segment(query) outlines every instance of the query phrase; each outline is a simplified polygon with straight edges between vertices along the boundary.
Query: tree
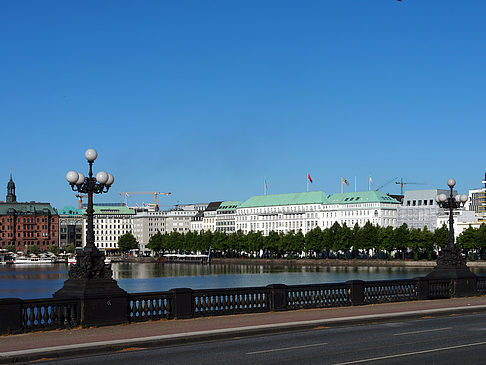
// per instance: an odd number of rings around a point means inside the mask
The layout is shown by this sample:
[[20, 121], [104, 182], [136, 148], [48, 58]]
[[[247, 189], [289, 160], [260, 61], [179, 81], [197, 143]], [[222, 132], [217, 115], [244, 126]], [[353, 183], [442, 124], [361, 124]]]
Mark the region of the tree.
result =
[[11, 252], [15, 253], [15, 251], [16, 249], [14, 245], [8, 245], [4, 248], [9, 252]]
[[47, 246], [46, 250], [49, 252], [54, 253], [52, 254], [57, 254], [59, 253], [59, 249], [57, 245], [51, 245]]
[[38, 245], [30, 245], [28, 246], [27, 247], [27, 253], [32, 254], [36, 254], [36, 255], [40, 253], [40, 249]]
[[66, 244], [62, 246], [61, 249], [68, 253], [74, 253], [75, 251], [75, 246], [72, 244]]
[[434, 231], [434, 241], [437, 248], [439, 247], [441, 248], [445, 247], [448, 243], [449, 237], [449, 230], [445, 223], [444, 225], [443, 223], [442, 227], [438, 228]]
[[139, 246], [137, 241], [133, 235], [132, 233], [128, 232], [118, 238], [118, 250], [121, 252], [127, 252], [131, 250], [132, 249], [137, 249]]
[[163, 242], [163, 235], [159, 232], [161, 231], [157, 231], [157, 233], [150, 237], [148, 243], [146, 247], [153, 251], [155, 253], [163, 252], [164, 251]]

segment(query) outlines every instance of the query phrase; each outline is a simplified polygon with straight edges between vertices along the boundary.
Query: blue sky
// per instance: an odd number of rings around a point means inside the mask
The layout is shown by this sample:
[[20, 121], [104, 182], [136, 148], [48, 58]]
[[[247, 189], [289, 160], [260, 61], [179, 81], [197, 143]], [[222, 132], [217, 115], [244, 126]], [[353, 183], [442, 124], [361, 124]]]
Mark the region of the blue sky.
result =
[[[406, 181], [426, 183], [408, 188], [443, 188], [449, 177], [456, 177], [459, 192], [479, 186], [484, 175], [486, 67], [486, 3], [482, 1], [407, 0], [263, 1], [13, 1], [0, 3], [0, 113], [3, 155], [0, 165], [4, 195], [11, 167], [15, 177], [18, 201], [50, 201], [56, 208], [77, 203], [64, 177], [69, 169], [85, 172], [84, 150], [93, 146], [100, 153], [94, 169], [110, 171], [116, 179], [111, 192], [95, 200], [121, 202], [120, 191], [172, 191], [172, 196], [159, 198], [160, 205], [221, 200], [242, 200], [263, 193], [264, 177], [268, 180], [269, 193], [305, 192], [307, 171], [315, 182], [309, 188], [330, 193], [339, 192], [341, 175], [352, 183], [346, 191], [354, 191], [354, 176], [358, 178], [358, 190], [368, 190], [368, 175], [373, 177], [375, 188], [398, 176]], [[151, 196], [130, 197], [129, 203], [152, 202]], [[391, 183], [382, 191], [399, 194], [399, 186]]]

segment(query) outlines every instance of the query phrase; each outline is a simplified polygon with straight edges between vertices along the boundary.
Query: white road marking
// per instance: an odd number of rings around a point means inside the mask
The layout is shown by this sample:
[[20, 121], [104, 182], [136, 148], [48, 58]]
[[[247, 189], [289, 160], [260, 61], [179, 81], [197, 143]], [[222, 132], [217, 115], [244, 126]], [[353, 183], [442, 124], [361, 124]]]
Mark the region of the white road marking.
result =
[[334, 365], [345, 365], [362, 363], [374, 361], [383, 360], [402, 357], [412, 356], [422, 354], [437, 352], [450, 350], [477, 346], [486, 345], [486, 341], [482, 342], [468, 344], [446, 347], [419, 351], [386, 356], [364, 359], [346, 362], [331, 364]]
[[327, 343], [315, 343], [317, 344], [312, 344], [306, 345], [296, 346], [281, 348], [265, 350], [252, 352], [247, 353], [247, 355], [257, 354], [282, 351], [297, 349], [312, 347], [327, 345]]
[[425, 333], [430, 332], [446, 330], [452, 329], [452, 327], [447, 327], [445, 328], [441, 328], [425, 330], [416, 331], [397, 333], [395, 333], [394, 336], [408, 335], [413, 334]]

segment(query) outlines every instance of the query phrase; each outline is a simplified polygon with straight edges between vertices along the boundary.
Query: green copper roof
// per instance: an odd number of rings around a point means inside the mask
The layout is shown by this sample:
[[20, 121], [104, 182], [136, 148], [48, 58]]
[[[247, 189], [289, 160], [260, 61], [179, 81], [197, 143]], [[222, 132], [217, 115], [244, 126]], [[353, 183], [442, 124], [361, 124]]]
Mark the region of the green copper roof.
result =
[[225, 210], [234, 209], [238, 208], [241, 204], [241, 202], [239, 201], [223, 201], [217, 210]]
[[331, 195], [328, 199], [327, 204], [348, 204], [371, 203], [384, 203], [401, 204], [398, 201], [383, 193], [379, 191], [364, 191], [366, 192], [361, 192], [339, 193]]
[[31, 203], [23, 202], [17, 202], [13, 203], [0, 203], [0, 215], [14, 214], [41, 214], [39, 215], [46, 214], [57, 215], [57, 211], [48, 203], [43, 203], [29, 202]]
[[322, 204], [326, 202], [328, 195], [323, 192], [318, 191], [316, 192], [290, 193], [286, 194], [279, 194], [259, 196], [255, 196], [250, 198], [238, 207], [240, 208], [246, 208], [268, 206], [298, 205], [307, 204]]
[[136, 215], [135, 211], [125, 206], [96, 206], [95, 204], [94, 209], [94, 214], [97, 215], [114, 215], [118, 214], [129, 215]]
[[64, 216], [70, 216], [81, 215], [85, 214], [85, 209], [79, 209], [72, 206], [67, 206], [61, 209], [57, 209], [58, 214]]

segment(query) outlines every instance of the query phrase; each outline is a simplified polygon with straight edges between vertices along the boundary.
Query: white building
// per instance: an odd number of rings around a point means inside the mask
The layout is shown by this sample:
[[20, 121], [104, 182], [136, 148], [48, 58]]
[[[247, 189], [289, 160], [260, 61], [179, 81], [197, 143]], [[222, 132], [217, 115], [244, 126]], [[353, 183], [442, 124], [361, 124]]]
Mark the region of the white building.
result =
[[352, 227], [356, 224], [363, 227], [367, 222], [382, 226], [397, 226], [397, 210], [400, 203], [384, 193], [377, 191], [368, 191], [366, 192], [357, 192], [328, 195], [323, 192], [311, 192], [255, 196], [242, 203], [236, 210], [236, 231], [241, 230], [244, 234], [253, 231], [260, 231], [266, 236], [272, 231], [278, 232], [301, 231], [305, 234], [309, 231], [318, 226], [324, 229], [332, 226], [335, 222]]
[[[405, 192], [403, 203], [398, 210], [398, 227], [405, 223], [406, 223], [409, 228], [415, 228], [422, 229], [426, 226], [431, 232], [442, 225], [438, 225], [438, 217], [442, 214], [443, 210], [439, 206], [435, 200], [437, 195], [442, 194], [450, 195], [450, 190], [440, 189], [427, 189], [425, 190], [411, 190]], [[457, 195], [457, 191], [453, 191], [453, 195]]]
[[225, 201], [217, 208], [216, 212], [215, 223], [216, 227], [216, 231], [219, 231], [229, 233], [234, 233], [236, 230], [236, 210], [241, 203], [240, 201]]
[[204, 231], [208, 231], [215, 232], [216, 230], [216, 220], [217, 210], [221, 204], [223, 202], [220, 201], [216, 202], [210, 202], [208, 206], [206, 208], [203, 213], [202, 228]]
[[140, 248], [141, 252], [149, 251], [146, 247], [151, 237], [158, 232], [165, 233], [166, 231], [166, 217], [165, 212], [155, 211], [141, 211], [132, 217], [133, 223], [133, 233], [139, 243]]
[[[118, 238], [128, 232], [133, 233], [133, 227], [132, 218], [135, 214], [135, 212], [126, 206], [102, 206], [94, 205], [94, 211], [93, 222], [94, 226], [95, 244], [101, 251], [113, 251], [118, 249]], [[86, 231], [86, 219], [84, 219], [83, 224], [84, 225], [83, 230]], [[86, 246], [85, 238], [83, 238], [83, 246]]]

